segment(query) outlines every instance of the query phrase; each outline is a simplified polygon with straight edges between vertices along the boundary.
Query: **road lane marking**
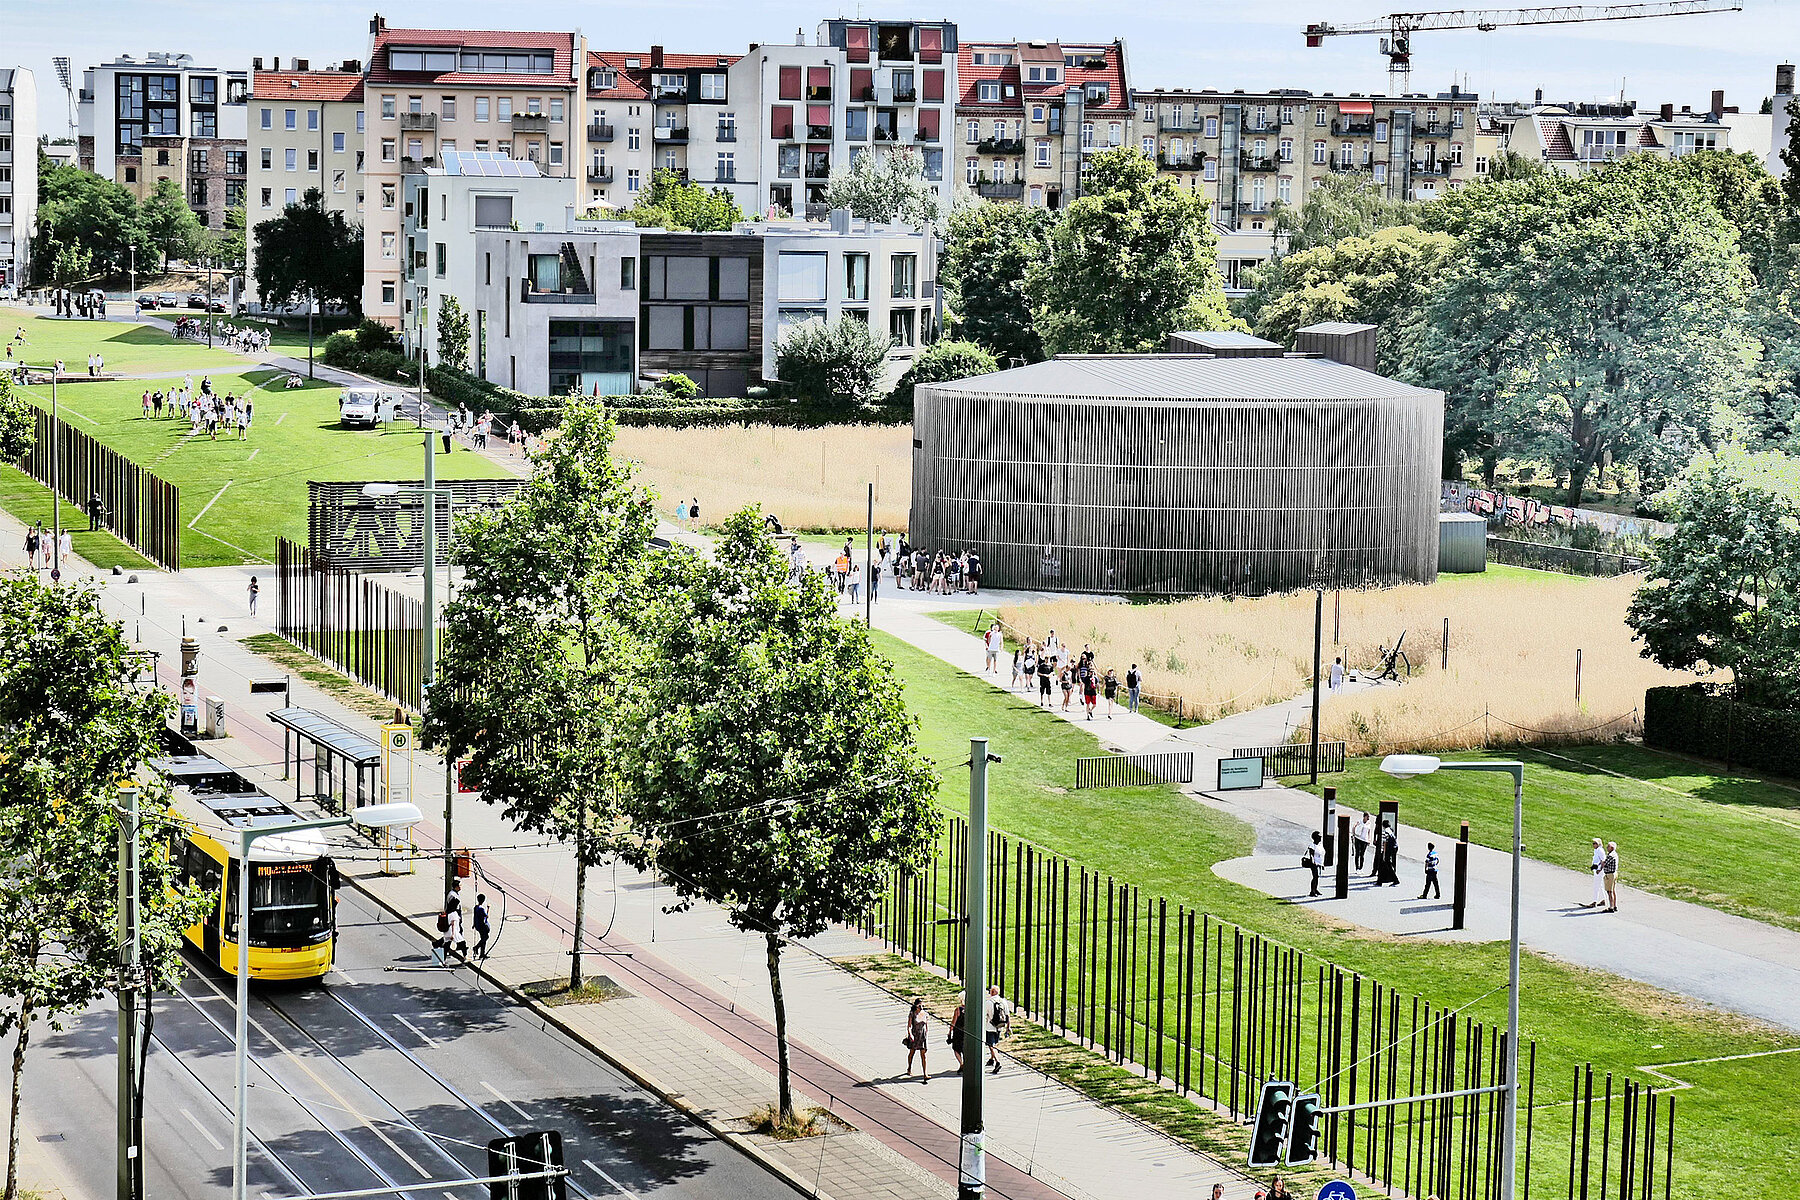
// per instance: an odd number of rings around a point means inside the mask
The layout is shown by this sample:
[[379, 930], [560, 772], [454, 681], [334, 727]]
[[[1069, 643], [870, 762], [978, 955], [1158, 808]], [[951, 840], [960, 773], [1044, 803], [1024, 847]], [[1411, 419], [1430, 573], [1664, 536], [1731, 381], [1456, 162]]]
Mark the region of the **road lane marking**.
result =
[[180, 1112], [186, 1119], [216, 1151], [224, 1151], [226, 1146], [216, 1137], [186, 1108], [181, 1108]]
[[636, 1194], [614, 1179], [591, 1161], [583, 1158], [582, 1164], [624, 1195], [635, 1200]]
[[395, 1013], [393, 1017], [417, 1036], [429, 1046], [436, 1048], [439, 1043], [403, 1016]]
[[481, 1081], [481, 1086], [502, 1103], [509, 1107], [523, 1119], [528, 1122], [533, 1120], [530, 1115], [486, 1081]]

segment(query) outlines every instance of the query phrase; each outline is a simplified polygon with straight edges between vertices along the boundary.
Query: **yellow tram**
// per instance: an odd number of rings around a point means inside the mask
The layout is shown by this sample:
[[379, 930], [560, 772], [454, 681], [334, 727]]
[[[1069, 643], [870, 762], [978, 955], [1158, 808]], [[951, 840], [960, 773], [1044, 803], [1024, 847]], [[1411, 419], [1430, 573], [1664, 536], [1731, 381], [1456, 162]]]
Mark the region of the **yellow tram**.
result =
[[[199, 883], [212, 897], [212, 907], [205, 919], [185, 931], [186, 938], [214, 965], [233, 975], [237, 974], [240, 863], [238, 831], [307, 819], [302, 814], [252, 785], [235, 770], [204, 755], [190, 754], [155, 760], [151, 765], [171, 783], [183, 830], [174, 836], [171, 850], [183, 884]], [[263, 837], [252, 845], [248, 959], [250, 979], [295, 980], [322, 977], [332, 965], [335, 946], [336, 868], [319, 831], [302, 831], [292, 835]]]

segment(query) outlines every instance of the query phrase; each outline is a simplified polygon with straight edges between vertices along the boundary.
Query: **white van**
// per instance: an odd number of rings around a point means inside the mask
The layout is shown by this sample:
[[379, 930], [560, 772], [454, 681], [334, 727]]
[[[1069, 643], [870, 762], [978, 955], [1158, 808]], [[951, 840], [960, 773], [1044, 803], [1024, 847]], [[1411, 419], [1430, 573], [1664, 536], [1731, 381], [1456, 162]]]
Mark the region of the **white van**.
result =
[[373, 429], [378, 423], [382, 396], [378, 390], [370, 388], [345, 388], [340, 397], [340, 424], [348, 427], [357, 426]]

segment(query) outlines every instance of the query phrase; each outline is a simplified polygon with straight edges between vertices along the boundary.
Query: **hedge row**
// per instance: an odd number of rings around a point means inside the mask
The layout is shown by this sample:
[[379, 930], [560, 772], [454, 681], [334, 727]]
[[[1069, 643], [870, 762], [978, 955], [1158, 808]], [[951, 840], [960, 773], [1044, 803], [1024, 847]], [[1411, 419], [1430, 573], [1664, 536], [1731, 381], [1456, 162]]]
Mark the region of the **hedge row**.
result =
[[1743, 704], [1709, 691], [1704, 684], [1653, 688], [1646, 691], [1643, 737], [1646, 745], [1721, 761], [1735, 767], [1748, 767], [1791, 778], [1800, 778], [1800, 711], [1778, 710]]
[[397, 351], [364, 349], [359, 344], [354, 334], [341, 331], [326, 338], [318, 357], [328, 365], [408, 385], [416, 385], [418, 381], [417, 364], [407, 356]]

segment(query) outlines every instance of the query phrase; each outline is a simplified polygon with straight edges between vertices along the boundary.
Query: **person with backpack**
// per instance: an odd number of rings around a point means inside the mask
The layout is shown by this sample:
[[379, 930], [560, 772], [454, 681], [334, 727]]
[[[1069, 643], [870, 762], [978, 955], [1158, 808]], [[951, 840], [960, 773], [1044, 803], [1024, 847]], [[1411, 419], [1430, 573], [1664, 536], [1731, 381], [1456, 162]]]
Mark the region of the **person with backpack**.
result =
[[1127, 693], [1127, 706], [1128, 712], [1135, 713], [1139, 711], [1139, 702], [1142, 678], [1137, 665], [1133, 662], [1125, 677], [1125, 682]]
[[1010, 1030], [1011, 1018], [1010, 1008], [1004, 999], [998, 985], [990, 985], [987, 991], [985, 1040], [988, 1048], [988, 1064], [993, 1074], [999, 1074], [1001, 1067], [997, 1047]]
[[1310, 873], [1309, 897], [1319, 897], [1321, 893], [1319, 887], [1320, 876], [1323, 865], [1323, 843], [1322, 834], [1315, 830], [1311, 836], [1311, 843], [1302, 854], [1301, 863]]

